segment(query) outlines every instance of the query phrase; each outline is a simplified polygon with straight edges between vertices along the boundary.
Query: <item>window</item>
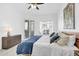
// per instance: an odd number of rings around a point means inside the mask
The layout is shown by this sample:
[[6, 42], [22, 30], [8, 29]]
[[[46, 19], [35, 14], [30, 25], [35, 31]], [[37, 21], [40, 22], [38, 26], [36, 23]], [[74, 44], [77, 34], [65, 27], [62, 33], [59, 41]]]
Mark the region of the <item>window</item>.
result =
[[46, 21], [44, 22], [40, 22], [40, 33], [43, 34], [50, 34], [53, 30], [53, 23], [51, 22]]

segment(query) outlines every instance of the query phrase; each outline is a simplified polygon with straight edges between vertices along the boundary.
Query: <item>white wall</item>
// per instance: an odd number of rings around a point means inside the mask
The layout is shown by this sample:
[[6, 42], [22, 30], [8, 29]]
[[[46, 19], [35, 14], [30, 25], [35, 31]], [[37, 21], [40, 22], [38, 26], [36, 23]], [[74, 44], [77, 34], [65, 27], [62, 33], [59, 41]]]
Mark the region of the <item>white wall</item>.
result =
[[75, 19], [76, 31], [78, 31], [79, 33], [79, 3], [76, 3], [75, 6]]
[[58, 15], [58, 31], [63, 31], [63, 10], [66, 5], [67, 4], [63, 4], [63, 5], [60, 9]]
[[62, 8], [61, 8], [59, 13], [58, 16], [58, 30], [61, 31], [68, 31], [75, 32], [79, 32], [79, 4], [77, 2], [75, 5], [75, 28], [77, 28], [73, 30], [69, 30], [63, 29], [63, 10], [67, 4], [63, 4]]
[[[8, 3], [10, 4], [6, 3], [2, 3], [1, 5], [0, 3], [0, 38], [1, 38], [3, 37], [1, 36], [6, 36], [6, 34], [4, 30], [3, 30], [6, 25], [10, 25], [12, 27], [13, 31], [12, 30], [11, 35], [21, 34], [22, 36], [22, 40], [24, 37], [24, 17], [25, 13], [24, 15], [25, 7], [25, 5], [21, 3], [20, 4], [18, 3], [10, 3], [12, 4]], [[1, 47], [1, 39], [0, 40], [0, 49]]]

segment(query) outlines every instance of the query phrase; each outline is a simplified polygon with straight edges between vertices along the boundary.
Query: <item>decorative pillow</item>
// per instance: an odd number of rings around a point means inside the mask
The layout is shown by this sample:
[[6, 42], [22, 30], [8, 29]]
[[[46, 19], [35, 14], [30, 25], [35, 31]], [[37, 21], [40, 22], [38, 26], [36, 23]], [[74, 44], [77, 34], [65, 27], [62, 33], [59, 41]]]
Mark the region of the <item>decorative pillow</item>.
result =
[[49, 36], [51, 37], [56, 33], [54, 32]]
[[70, 46], [74, 46], [76, 38], [76, 36], [73, 32], [69, 33], [71, 32], [65, 33], [67, 32], [62, 32], [62, 34], [64, 34], [68, 36], [69, 36], [69, 41], [67, 45]]
[[57, 34], [59, 33], [55, 34], [51, 37], [50, 42], [51, 43], [58, 39], [60, 36]]
[[65, 37], [59, 38], [59, 41], [58, 39], [57, 44], [61, 45], [62, 46], [67, 45], [69, 40], [69, 37], [67, 36]]
[[68, 46], [74, 46], [74, 45], [76, 41], [76, 36], [74, 35], [70, 35], [69, 38]]

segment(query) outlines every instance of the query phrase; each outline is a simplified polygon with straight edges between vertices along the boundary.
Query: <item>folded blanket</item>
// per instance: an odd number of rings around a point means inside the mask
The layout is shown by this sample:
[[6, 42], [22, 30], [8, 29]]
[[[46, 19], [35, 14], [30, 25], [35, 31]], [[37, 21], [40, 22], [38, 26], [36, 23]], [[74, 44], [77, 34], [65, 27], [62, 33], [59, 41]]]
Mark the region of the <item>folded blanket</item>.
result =
[[16, 53], [19, 54], [32, 54], [32, 52], [33, 44], [42, 36], [32, 36], [32, 37], [27, 40], [26, 40], [18, 45], [17, 48]]

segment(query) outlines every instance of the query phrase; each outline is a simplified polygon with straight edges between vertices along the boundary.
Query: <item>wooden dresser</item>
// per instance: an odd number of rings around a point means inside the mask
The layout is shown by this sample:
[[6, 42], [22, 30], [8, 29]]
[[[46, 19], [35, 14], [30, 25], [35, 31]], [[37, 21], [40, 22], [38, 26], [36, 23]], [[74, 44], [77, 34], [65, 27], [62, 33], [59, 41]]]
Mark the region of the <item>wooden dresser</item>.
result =
[[2, 38], [2, 47], [3, 49], [7, 49], [12, 47], [16, 45], [21, 42], [21, 35], [13, 35], [15, 36], [3, 37]]

